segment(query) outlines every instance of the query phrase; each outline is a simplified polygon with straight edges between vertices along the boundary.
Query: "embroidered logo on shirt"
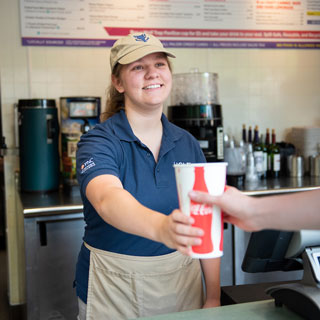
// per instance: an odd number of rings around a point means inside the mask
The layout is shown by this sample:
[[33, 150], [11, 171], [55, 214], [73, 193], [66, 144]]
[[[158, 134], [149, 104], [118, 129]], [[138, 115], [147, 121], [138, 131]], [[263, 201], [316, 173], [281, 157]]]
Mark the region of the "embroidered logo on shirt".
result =
[[188, 165], [192, 163], [191, 162], [174, 162], [173, 165], [186, 165], [184, 164]]
[[136, 36], [135, 35], [133, 36], [137, 42], [138, 41], [146, 42], [150, 39], [149, 38], [144, 32], [143, 34]]
[[81, 174], [85, 173], [87, 170], [95, 166], [96, 165], [94, 161], [93, 162], [93, 158], [90, 158], [90, 159], [83, 163], [80, 168], [81, 170]]

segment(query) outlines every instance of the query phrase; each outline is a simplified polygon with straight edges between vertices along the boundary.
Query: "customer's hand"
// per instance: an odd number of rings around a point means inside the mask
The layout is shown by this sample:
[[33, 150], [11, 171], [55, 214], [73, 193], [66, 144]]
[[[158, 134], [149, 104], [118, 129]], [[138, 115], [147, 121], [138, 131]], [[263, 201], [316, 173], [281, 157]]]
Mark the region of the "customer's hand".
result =
[[224, 221], [231, 223], [247, 231], [256, 231], [260, 229], [259, 222], [259, 216], [255, 215], [254, 208], [255, 203], [256, 205], [256, 199], [252, 197], [247, 196], [242, 193], [237, 189], [233, 187], [228, 186], [225, 192], [220, 196], [213, 196], [203, 192], [191, 191], [189, 194], [191, 200], [201, 203], [205, 203], [211, 205], [215, 205], [221, 208], [224, 214]]

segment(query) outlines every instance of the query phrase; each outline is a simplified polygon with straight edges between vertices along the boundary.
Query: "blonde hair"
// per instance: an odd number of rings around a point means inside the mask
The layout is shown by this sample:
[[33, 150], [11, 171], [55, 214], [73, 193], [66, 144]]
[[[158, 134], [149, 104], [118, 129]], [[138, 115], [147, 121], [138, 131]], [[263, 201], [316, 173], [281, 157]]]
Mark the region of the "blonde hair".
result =
[[[100, 117], [100, 122], [102, 122], [113, 116], [114, 114], [118, 113], [121, 109], [125, 109], [125, 104], [124, 93], [119, 93], [116, 89], [111, 80], [111, 83], [108, 89], [107, 96], [106, 107], [106, 111], [101, 114]], [[113, 69], [112, 74], [116, 79], [119, 79], [120, 77], [121, 70], [124, 65], [117, 63]], [[166, 59], [170, 70], [172, 73], [172, 66], [167, 56], [166, 55]]]

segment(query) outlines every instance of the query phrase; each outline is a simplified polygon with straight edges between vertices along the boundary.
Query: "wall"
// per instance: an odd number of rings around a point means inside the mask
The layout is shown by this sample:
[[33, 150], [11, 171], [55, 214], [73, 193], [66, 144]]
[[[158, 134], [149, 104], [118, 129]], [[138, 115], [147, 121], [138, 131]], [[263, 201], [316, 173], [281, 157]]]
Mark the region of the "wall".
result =
[[[197, 68], [201, 71], [216, 72], [219, 76], [219, 85], [220, 101], [223, 106], [225, 131], [239, 138], [242, 124], [258, 125], [263, 133], [268, 126], [276, 129], [278, 141], [283, 140], [292, 126], [320, 126], [320, 50], [227, 49], [172, 49], [178, 57], [174, 61], [173, 66], [176, 73], [188, 72], [192, 68]], [[20, 45], [19, 0], [0, 0], [0, 62], [2, 101], [3, 128], [9, 148], [14, 146], [14, 105], [20, 98], [53, 98], [58, 102], [60, 96], [89, 95], [100, 96], [105, 105], [105, 91], [109, 83], [110, 69], [108, 64], [109, 48], [72, 48], [50, 47], [24, 47]]]

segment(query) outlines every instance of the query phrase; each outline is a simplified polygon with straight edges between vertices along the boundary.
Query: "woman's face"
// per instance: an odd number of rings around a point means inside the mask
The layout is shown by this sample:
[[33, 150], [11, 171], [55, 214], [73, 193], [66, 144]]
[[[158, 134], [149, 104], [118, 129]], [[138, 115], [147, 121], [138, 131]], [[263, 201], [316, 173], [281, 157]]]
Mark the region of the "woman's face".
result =
[[166, 55], [162, 53], [152, 53], [130, 64], [122, 66], [119, 79], [113, 76], [112, 80], [115, 87], [120, 93], [124, 93], [125, 99], [125, 108], [141, 108], [149, 110], [158, 108], [163, 106], [163, 103], [167, 98], [170, 93], [172, 85], [172, 76]]

